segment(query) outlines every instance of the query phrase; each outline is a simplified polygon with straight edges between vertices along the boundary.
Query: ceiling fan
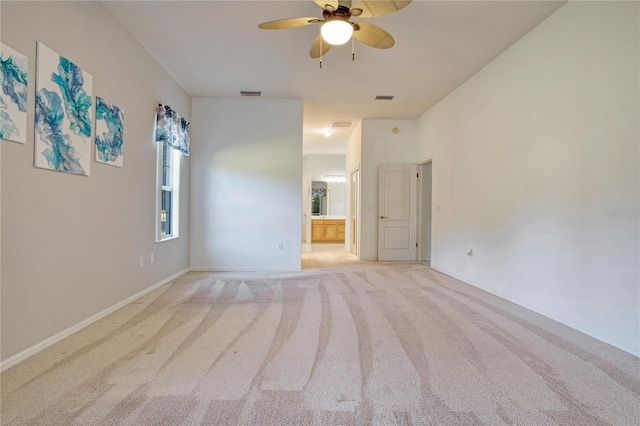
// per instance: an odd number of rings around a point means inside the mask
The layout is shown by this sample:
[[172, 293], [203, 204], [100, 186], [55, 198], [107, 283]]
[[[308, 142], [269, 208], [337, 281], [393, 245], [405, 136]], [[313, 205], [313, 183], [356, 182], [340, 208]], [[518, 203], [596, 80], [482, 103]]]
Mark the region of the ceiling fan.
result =
[[333, 45], [341, 45], [353, 38], [374, 48], [387, 49], [395, 44], [393, 37], [383, 29], [367, 22], [350, 22], [351, 17], [368, 18], [376, 17], [395, 12], [407, 6], [412, 0], [395, 1], [391, 0], [359, 0], [352, 6], [352, 0], [313, 0], [316, 4], [323, 8], [323, 19], [312, 17], [291, 18], [266, 22], [259, 25], [260, 29], [283, 29], [294, 28], [314, 24], [322, 24], [320, 33], [311, 46], [310, 55], [313, 58], [321, 57], [329, 51]]

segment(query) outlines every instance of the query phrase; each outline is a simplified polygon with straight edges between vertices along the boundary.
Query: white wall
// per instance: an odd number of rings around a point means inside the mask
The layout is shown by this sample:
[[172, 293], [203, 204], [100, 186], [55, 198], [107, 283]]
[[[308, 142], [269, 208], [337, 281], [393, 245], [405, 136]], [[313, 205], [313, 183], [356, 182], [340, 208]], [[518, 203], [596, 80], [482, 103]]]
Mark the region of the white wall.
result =
[[327, 216], [345, 216], [346, 210], [346, 182], [328, 182], [328, 197]]
[[[570, 2], [419, 119], [419, 159], [433, 158], [433, 205], [441, 210], [433, 213], [432, 267], [556, 319], [632, 353], [640, 354], [639, 271], [639, 23], [638, 2]], [[632, 214], [608, 218], [608, 210], [628, 211]], [[465, 255], [466, 246], [474, 249], [472, 258]]]
[[[26, 146], [2, 140], [2, 194], [1, 243], [2, 305], [1, 310], [2, 360], [6, 361], [25, 351], [169, 277], [189, 267], [189, 158], [182, 158], [181, 238], [168, 242], [155, 244], [155, 192], [156, 148], [153, 134], [156, 103], [160, 101], [169, 105], [188, 118], [191, 112], [191, 98], [98, 2], [12, 2], [2, 1], [2, 42], [29, 56], [28, 129]], [[36, 66], [36, 41], [41, 41], [91, 74], [93, 78], [93, 95], [102, 97], [124, 110], [124, 167], [120, 168], [92, 162], [90, 176], [86, 177], [34, 168], [34, 110]], [[145, 256], [145, 267], [139, 267], [139, 256]], [[151, 253], [155, 253], [155, 263], [149, 263]]]
[[345, 155], [341, 154], [310, 154], [306, 156], [305, 155], [306, 161], [305, 175], [310, 175], [312, 181], [325, 181], [325, 175], [346, 175], [346, 162]]
[[346, 173], [350, 174], [356, 169], [360, 167], [361, 159], [362, 131], [362, 121], [355, 122], [355, 127], [350, 136], [347, 140], [346, 145], [346, 153], [345, 157], [346, 163]]
[[[402, 120], [362, 119], [361, 149], [361, 215], [360, 260], [377, 260], [378, 228], [378, 168], [380, 164], [416, 164], [417, 124], [415, 120]], [[400, 130], [395, 135], [392, 130], [396, 127]]]
[[[301, 266], [302, 141], [302, 121], [303, 105], [301, 100], [225, 98], [194, 98], [193, 103], [191, 200], [191, 267], [197, 269], [226, 270], [299, 270]], [[278, 243], [283, 243], [283, 250], [278, 250]]]

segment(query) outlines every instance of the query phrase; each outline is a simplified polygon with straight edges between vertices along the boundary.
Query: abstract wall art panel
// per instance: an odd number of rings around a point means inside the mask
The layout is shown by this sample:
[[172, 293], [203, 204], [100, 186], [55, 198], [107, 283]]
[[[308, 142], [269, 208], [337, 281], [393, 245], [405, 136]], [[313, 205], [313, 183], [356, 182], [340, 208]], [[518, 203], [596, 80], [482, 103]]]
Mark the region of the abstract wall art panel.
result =
[[26, 144], [27, 116], [26, 108], [27, 100], [28, 62], [27, 57], [4, 44], [0, 44], [0, 138], [21, 143]]
[[35, 116], [35, 167], [82, 175], [90, 175], [91, 145], [92, 76], [64, 57], [50, 49], [42, 43], [37, 42], [37, 62]]
[[95, 139], [96, 149], [95, 160], [99, 162], [120, 167], [123, 167], [123, 126], [124, 116], [122, 110], [101, 98], [96, 96], [96, 135]]

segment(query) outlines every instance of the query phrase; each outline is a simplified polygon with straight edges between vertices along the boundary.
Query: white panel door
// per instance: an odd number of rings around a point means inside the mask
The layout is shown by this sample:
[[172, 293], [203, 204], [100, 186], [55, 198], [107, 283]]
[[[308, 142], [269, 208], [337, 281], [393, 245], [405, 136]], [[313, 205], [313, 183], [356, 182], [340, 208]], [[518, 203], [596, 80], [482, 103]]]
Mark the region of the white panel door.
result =
[[384, 164], [379, 166], [379, 206], [378, 229], [378, 260], [416, 260], [416, 199], [417, 177], [417, 165], [400, 164], [402, 165]]

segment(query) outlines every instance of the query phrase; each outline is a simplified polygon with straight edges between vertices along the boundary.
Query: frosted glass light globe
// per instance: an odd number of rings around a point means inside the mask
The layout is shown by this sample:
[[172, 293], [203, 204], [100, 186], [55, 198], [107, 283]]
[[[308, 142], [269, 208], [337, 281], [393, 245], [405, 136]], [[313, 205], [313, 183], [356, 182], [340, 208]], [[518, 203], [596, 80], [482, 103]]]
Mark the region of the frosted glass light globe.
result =
[[341, 45], [346, 43], [351, 37], [353, 33], [353, 28], [351, 24], [345, 21], [341, 20], [331, 20], [323, 24], [321, 28], [321, 33], [324, 40], [328, 43], [332, 45]]

